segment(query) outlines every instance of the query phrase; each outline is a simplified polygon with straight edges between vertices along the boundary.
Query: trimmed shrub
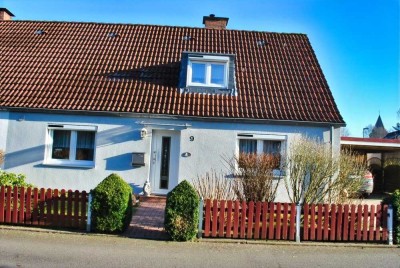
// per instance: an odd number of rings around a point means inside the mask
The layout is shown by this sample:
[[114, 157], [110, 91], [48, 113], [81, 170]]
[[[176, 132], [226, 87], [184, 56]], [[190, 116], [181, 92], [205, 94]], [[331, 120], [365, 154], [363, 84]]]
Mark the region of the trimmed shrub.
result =
[[166, 229], [173, 241], [187, 241], [193, 239], [197, 233], [198, 227], [199, 213], [198, 209], [200, 201], [195, 189], [194, 189], [192, 185], [185, 180], [175, 187], [172, 191], [168, 193], [165, 211], [165, 220], [164, 224]]
[[111, 174], [106, 178], [92, 191], [93, 197], [91, 208], [92, 210], [92, 214], [93, 230], [97, 232], [108, 233], [114, 233], [123, 232], [129, 224], [132, 216], [132, 189], [118, 174]]
[[33, 185], [25, 182], [26, 178], [27, 177], [23, 174], [17, 174], [4, 171], [0, 170], [0, 186], [9, 186], [28, 187], [33, 187]]
[[394, 241], [396, 244], [400, 244], [400, 189], [396, 189], [398, 190], [395, 190], [390, 199], [392, 199], [390, 201], [393, 207], [394, 217], [393, 225], [394, 237]]

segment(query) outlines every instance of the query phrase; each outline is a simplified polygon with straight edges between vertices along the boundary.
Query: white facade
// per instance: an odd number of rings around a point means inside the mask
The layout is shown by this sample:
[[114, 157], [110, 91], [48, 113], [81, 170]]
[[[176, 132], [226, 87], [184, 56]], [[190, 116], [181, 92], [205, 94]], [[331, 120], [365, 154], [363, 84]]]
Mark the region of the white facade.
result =
[[[331, 145], [337, 153], [340, 147], [340, 137], [339, 128], [334, 128], [327, 124], [307, 124], [296, 123], [286, 125], [273, 123], [267, 121], [250, 123], [241, 121], [215, 121], [175, 119], [165, 116], [157, 118], [145, 117], [130, 117], [75, 115], [13, 112], [0, 112], [0, 148], [6, 151], [5, 170], [12, 172], [25, 174], [29, 182], [39, 187], [79, 190], [91, 190], [107, 176], [112, 173], [117, 173], [133, 187], [136, 193], [140, 193], [146, 180], [150, 181], [153, 192], [158, 193], [166, 193], [184, 179], [189, 180], [212, 170], [228, 172], [224, 158], [231, 157], [239, 152], [239, 139], [245, 135], [251, 135], [255, 138], [279, 137], [284, 140], [283, 146], [287, 147], [296, 136], [305, 135], [316, 137]], [[49, 125], [57, 125], [82, 126], [96, 129], [94, 167], [61, 166], [46, 163], [46, 149], [49, 145], [48, 140]], [[164, 142], [169, 141], [169, 161], [163, 165], [168, 165], [169, 175], [169, 182], [166, 189], [161, 189], [160, 181], [161, 163], [163, 147], [163, 137], [168, 137]], [[145, 166], [132, 166], [132, 152], [144, 153]], [[278, 195], [280, 201], [286, 200], [284, 190], [281, 186]]]

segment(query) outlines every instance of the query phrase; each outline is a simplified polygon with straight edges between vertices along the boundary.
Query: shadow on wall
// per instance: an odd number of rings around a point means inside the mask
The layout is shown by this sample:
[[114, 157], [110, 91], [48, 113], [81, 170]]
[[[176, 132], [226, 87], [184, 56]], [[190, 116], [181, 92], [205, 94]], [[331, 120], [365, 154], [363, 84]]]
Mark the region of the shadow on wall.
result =
[[134, 193], [135, 194], [139, 194], [143, 192], [143, 186], [137, 184], [131, 183], [128, 184], [131, 186], [133, 194]]
[[10, 153], [6, 153], [5, 158], [4, 165], [4, 169], [7, 169], [16, 167], [27, 164], [42, 161], [44, 160], [45, 145], [41, 145], [39, 146], [33, 147], [26, 149]]
[[140, 129], [136, 126], [137, 127], [129, 126], [120, 126], [122, 127], [118, 127], [98, 132], [97, 137], [97, 147], [100, 147], [113, 144], [118, 143], [135, 140], [139, 140], [141, 139], [140, 134]]
[[111, 171], [120, 171], [131, 170], [137, 168], [132, 166], [132, 154], [130, 153], [124, 153], [126, 154], [122, 154], [110, 157], [105, 159], [106, 161], [106, 170]]

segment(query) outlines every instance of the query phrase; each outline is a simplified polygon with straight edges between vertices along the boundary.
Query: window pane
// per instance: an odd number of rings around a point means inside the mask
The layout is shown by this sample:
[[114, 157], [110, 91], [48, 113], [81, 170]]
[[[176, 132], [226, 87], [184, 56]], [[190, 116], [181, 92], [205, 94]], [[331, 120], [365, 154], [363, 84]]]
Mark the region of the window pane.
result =
[[216, 84], [223, 85], [224, 83], [224, 65], [218, 64], [211, 64], [211, 82], [212, 84]]
[[279, 169], [280, 167], [281, 155], [281, 141], [271, 141], [265, 140], [263, 143], [263, 153], [273, 156], [272, 161], [274, 161], [275, 165], [274, 168]]
[[93, 161], [94, 155], [94, 148], [95, 132], [83, 131], [78, 131], [77, 134], [77, 139], [76, 156], [76, 160], [82, 160]]
[[191, 81], [195, 83], [205, 83], [205, 72], [206, 68], [204, 67], [207, 66], [203, 63], [192, 63], [192, 79]]
[[247, 140], [241, 139], [239, 142], [239, 152], [242, 153], [257, 153], [257, 140]]
[[53, 137], [52, 158], [55, 159], [69, 159], [70, 147], [70, 141], [71, 133], [70, 131], [60, 130], [53, 130]]

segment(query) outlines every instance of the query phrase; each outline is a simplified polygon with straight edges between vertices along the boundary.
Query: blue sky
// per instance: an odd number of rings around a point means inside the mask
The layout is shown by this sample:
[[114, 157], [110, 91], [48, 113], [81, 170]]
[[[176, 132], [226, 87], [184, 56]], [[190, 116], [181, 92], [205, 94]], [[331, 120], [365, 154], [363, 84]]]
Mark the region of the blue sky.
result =
[[400, 121], [396, 113], [400, 106], [400, 64], [399, 60], [400, 22], [399, 17], [400, 5], [398, 0], [241, 0], [154, 0], [150, 1], [118, 0], [93, 0], [0, 0], [0, 7], [5, 7], [15, 14], [17, 20], [46, 20], [151, 24], [202, 27], [202, 16], [213, 13], [218, 16], [229, 17], [228, 29], [236, 29], [296, 33], [304, 33], [308, 35], [342, 115], [352, 136], [362, 136], [362, 129], [369, 124], [374, 124], [380, 112], [385, 128], [390, 129], [395, 123]]

